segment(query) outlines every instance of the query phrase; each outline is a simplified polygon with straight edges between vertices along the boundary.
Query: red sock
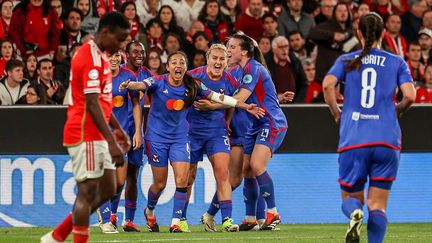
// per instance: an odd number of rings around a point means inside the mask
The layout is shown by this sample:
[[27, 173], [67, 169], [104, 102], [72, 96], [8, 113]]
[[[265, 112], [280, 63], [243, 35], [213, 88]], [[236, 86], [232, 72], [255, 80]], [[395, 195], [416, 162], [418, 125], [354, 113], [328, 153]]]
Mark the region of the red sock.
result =
[[79, 226], [73, 225], [74, 243], [87, 243], [89, 238], [89, 226]]
[[63, 242], [64, 241], [65, 241], [71, 232], [72, 230], [72, 214], [69, 214], [57, 227], [53, 232], [52, 235], [55, 240]]

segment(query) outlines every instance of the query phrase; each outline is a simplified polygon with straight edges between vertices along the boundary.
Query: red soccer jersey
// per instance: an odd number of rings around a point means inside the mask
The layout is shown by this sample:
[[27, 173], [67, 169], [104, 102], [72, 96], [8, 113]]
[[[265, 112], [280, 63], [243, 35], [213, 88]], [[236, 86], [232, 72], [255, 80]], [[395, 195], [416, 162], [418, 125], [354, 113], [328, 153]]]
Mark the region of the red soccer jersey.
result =
[[96, 126], [90, 114], [86, 109], [86, 94], [99, 93], [99, 103], [103, 111], [107, 124], [111, 116], [112, 102], [112, 76], [109, 64], [108, 57], [99, 49], [94, 41], [90, 40], [81, 46], [73, 57], [71, 65], [69, 104], [67, 114], [67, 120], [64, 129], [64, 135], [63, 144], [66, 146], [72, 146], [80, 143], [84, 141], [96, 141], [105, 139]]
[[426, 89], [428, 88], [421, 87], [419, 88], [417, 88], [416, 101], [416, 103], [432, 103], [432, 90]]

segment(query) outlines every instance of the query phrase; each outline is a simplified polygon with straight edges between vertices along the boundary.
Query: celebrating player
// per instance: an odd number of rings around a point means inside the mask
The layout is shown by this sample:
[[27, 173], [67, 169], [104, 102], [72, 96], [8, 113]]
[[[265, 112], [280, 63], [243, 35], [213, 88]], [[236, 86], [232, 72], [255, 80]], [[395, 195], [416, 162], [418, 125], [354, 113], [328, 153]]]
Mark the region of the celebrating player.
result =
[[[323, 81], [324, 97], [336, 122], [340, 121], [339, 160], [339, 181], [342, 193], [342, 211], [350, 220], [346, 236], [346, 242], [358, 242], [364, 214], [362, 209], [364, 204], [364, 188], [369, 176], [370, 181], [367, 201], [369, 213], [368, 224], [368, 241], [376, 243], [383, 242], [387, 226], [386, 207], [392, 183], [396, 177], [399, 162], [401, 142], [401, 133], [397, 117], [406, 112], [415, 99], [415, 90], [408, 66], [402, 58], [379, 49], [384, 33], [382, 17], [375, 13], [368, 13], [361, 18], [357, 34], [364, 49], [344, 55], [338, 58]], [[345, 82], [344, 104], [342, 113], [337, 104], [335, 93], [335, 86], [341, 82]], [[403, 100], [395, 106], [394, 97], [397, 87], [403, 92]]]
[[152, 104], [149, 113], [149, 118], [145, 138], [148, 158], [151, 165], [154, 178], [154, 182], [149, 189], [148, 200], [148, 204], [145, 210], [145, 214], [150, 231], [159, 231], [157, 224], [154, 209], [157, 203], [159, 196], [166, 185], [168, 173], [168, 160], [170, 160], [174, 171], [176, 188], [170, 232], [183, 232], [180, 226], [180, 221], [185, 205], [187, 193], [187, 189], [190, 155], [188, 132], [188, 127], [186, 116], [188, 112], [187, 108], [191, 107], [197, 97], [207, 98], [213, 101], [232, 107], [238, 107], [246, 110], [258, 118], [264, 115], [263, 110], [256, 107], [256, 105], [248, 105], [229, 96], [213, 92], [197, 80], [186, 74], [187, 68], [187, 56], [182, 52], [175, 52], [169, 55], [167, 65], [168, 74], [157, 76], [147, 79], [142, 82], [124, 82], [121, 87], [137, 90], [146, 90], [151, 96]]
[[[116, 177], [115, 166], [122, 166], [124, 162], [123, 151], [128, 151], [130, 146], [129, 138], [119, 124], [112, 112], [112, 89], [110, 64], [104, 52], [114, 53], [119, 49], [121, 44], [129, 34], [129, 22], [123, 15], [116, 12], [112, 12], [105, 15], [101, 18], [98, 29], [93, 40], [88, 41], [80, 47], [72, 60], [69, 100], [67, 119], [64, 130], [64, 138], [63, 142], [72, 158], [74, 177], [77, 183], [78, 193], [72, 211], [55, 230], [43, 236], [40, 242], [63, 242], [72, 230], [74, 234], [74, 242], [87, 242], [89, 237], [89, 217], [101, 204], [112, 197], [116, 190]], [[112, 133], [109, 128], [108, 123], [114, 131]]]

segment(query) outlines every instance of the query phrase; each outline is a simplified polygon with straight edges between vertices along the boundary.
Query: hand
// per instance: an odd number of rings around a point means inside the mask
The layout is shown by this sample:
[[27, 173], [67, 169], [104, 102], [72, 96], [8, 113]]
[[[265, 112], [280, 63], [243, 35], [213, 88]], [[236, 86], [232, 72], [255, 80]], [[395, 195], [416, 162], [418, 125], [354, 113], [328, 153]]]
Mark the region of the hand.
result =
[[51, 82], [53, 83], [53, 86], [48, 88], [47, 91], [47, 96], [50, 98], [56, 93], [59, 87], [57, 83], [58, 82], [53, 81], [55, 82]]
[[123, 166], [124, 162], [124, 158], [123, 153], [120, 148], [118, 143], [114, 141], [114, 142], [109, 143], [109, 151], [111, 155], [112, 159], [112, 163], [114, 163], [116, 167], [120, 167]]
[[334, 119], [337, 125], [338, 124], [340, 123], [340, 114], [341, 116], [340, 112], [334, 114]]
[[123, 130], [119, 129], [114, 129], [113, 132], [114, 137], [116, 141], [122, 148], [123, 153], [128, 152], [131, 146], [130, 139], [129, 137]]
[[247, 109], [246, 109], [247, 111], [258, 119], [259, 119], [263, 117], [264, 117], [265, 113], [265, 111], [261, 108], [259, 106], [258, 108], [256, 104], [247, 104]]
[[212, 106], [212, 102], [206, 99], [202, 99], [198, 101], [195, 101], [194, 104], [194, 108], [198, 111], [209, 111], [214, 110]]
[[105, 15], [106, 11], [104, 8], [98, 8], [97, 10], [99, 17], [103, 17], [101, 16]]
[[127, 89], [131, 81], [129, 80], [122, 82], [119, 86], [119, 91], [124, 90], [122, 89]]
[[290, 102], [292, 102], [294, 97], [295, 93], [291, 91], [286, 91], [285, 93], [279, 94], [278, 95], [278, 99], [280, 103], [284, 104]]
[[334, 40], [337, 42], [343, 42], [345, 39], [345, 34], [337, 32], [335, 32], [334, 36]]
[[142, 136], [141, 132], [135, 132], [134, 136], [133, 137], [132, 142], [133, 150], [137, 150], [141, 147], [142, 143]]

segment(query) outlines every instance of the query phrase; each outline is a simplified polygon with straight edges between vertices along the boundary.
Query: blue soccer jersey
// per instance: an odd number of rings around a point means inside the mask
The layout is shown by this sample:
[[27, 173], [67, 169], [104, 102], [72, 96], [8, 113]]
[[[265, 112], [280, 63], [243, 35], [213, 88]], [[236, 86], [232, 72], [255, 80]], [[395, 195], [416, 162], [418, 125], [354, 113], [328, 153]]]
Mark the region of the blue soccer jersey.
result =
[[250, 59], [243, 69], [243, 76], [240, 88], [244, 88], [252, 92], [246, 103], [253, 103], [265, 110], [265, 116], [260, 119], [253, 119], [251, 128], [248, 132], [256, 133], [259, 132], [262, 126], [268, 124], [272, 133], [288, 129], [287, 120], [279, 104], [274, 84], [269, 73], [265, 67], [257, 61], [253, 59]]
[[[146, 79], [143, 81], [147, 87], [147, 93], [151, 98], [151, 105], [148, 117], [145, 139], [154, 142], [171, 143], [188, 141], [188, 135], [189, 127], [186, 118], [188, 111], [185, 107], [185, 101], [184, 101], [188, 94], [186, 87], [183, 83], [181, 86], [173, 86], [169, 84], [167, 74], [163, 75], [159, 75]], [[198, 96], [206, 97], [212, 92], [208, 89], [204, 89], [198, 88]]]
[[[227, 135], [227, 129], [225, 109], [221, 109], [210, 111], [198, 111], [191, 107], [187, 117], [190, 127], [189, 135], [203, 139], [216, 136]], [[200, 80], [202, 89], [206, 90], [210, 89], [221, 94], [232, 96], [238, 88], [238, 85], [236, 81], [230, 74], [224, 71], [220, 80], [213, 80], [207, 75], [206, 70], [207, 66], [203, 66], [188, 72], [191, 76]], [[196, 97], [199, 98], [206, 98], [204, 97]]]
[[395, 108], [395, 102], [394, 98], [397, 87], [407, 82], [412, 82], [412, 80], [408, 66], [404, 60], [400, 57], [378, 49], [372, 49], [369, 55], [363, 58], [361, 67], [358, 71], [354, 70], [347, 72], [345, 68], [349, 60], [353, 59], [360, 54], [361, 50], [340, 56], [335, 62], [333, 66], [327, 73], [335, 76], [339, 82], [345, 82], [343, 111], [341, 115], [340, 136], [338, 152], [354, 148], [378, 145], [383, 145], [391, 148], [400, 150], [401, 146], [401, 131], [399, 125]]

